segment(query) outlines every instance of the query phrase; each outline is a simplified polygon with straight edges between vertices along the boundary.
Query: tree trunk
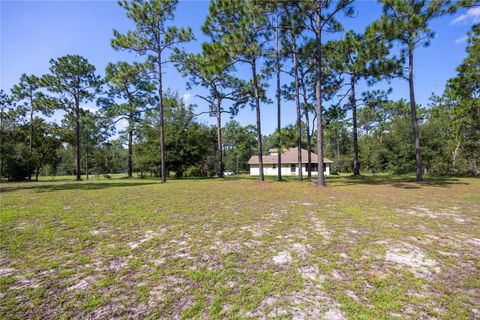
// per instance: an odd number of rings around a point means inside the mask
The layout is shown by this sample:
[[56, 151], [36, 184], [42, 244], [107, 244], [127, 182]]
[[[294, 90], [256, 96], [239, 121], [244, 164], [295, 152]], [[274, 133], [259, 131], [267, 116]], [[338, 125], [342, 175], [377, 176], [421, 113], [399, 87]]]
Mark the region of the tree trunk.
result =
[[259, 94], [257, 74], [256, 65], [256, 60], [253, 60], [252, 67], [252, 76], [254, 88], [255, 101], [256, 113], [256, 123], [257, 139], [257, 143], [259, 163], [259, 180], [264, 182], [263, 161], [262, 138], [261, 131], [261, 125], [260, 102], [260, 98]]
[[279, 28], [278, 13], [277, 11], [276, 18], [275, 40], [276, 56], [276, 80], [277, 90], [276, 94], [277, 100], [277, 152], [278, 154], [277, 161], [278, 181], [282, 180], [282, 173], [281, 169], [282, 165], [281, 156], [281, 145], [280, 147], [281, 140], [280, 136], [281, 130], [281, 96], [280, 89], [281, 91], [280, 74], [280, 65], [279, 42]]
[[321, 93], [322, 75], [322, 51], [321, 24], [322, 6], [321, 2], [318, 2], [316, 22], [316, 57], [315, 61], [316, 77], [316, 83], [315, 87], [316, 95], [316, 102], [317, 124], [317, 143], [318, 165], [318, 170], [317, 185], [323, 188], [326, 184], [325, 183], [323, 156], [323, 134], [322, 111], [322, 97]]
[[88, 151], [86, 148], [85, 153], [85, 168], [86, 180], [89, 180], [88, 164]]
[[[310, 127], [309, 120], [309, 116], [307, 108], [305, 108], [305, 119], [306, 123], [307, 139], [307, 179], [310, 180], [311, 180], [311, 152], [312, 154], [311, 140]], [[306, 102], [305, 100], [305, 104], [306, 106]]]
[[132, 178], [133, 176], [133, 121], [133, 117], [132, 113], [130, 113], [129, 117], [129, 121], [128, 140], [128, 178]]
[[157, 57], [158, 71], [158, 84], [159, 102], [159, 106], [160, 134], [160, 152], [161, 168], [160, 170], [161, 182], [166, 182], [165, 154], [164, 145], [164, 108], [163, 104], [162, 69], [161, 54], [159, 50]]
[[33, 104], [33, 99], [31, 96], [30, 101], [30, 113], [29, 132], [29, 150], [31, 154], [33, 147], [33, 111], [34, 113]]
[[337, 167], [338, 171], [343, 172], [343, 162], [341, 161], [340, 154], [340, 142], [339, 133], [337, 129], [335, 129], [335, 139], [336, 151]]
[[[3, 118], [4, 107], [2, 104], [0, 107], [0, 155], [3, 154], [3, 135], [4, 137]], [[3, 176], [4, 171], [3, 170], [4, 165], [3, 164], [3, 158], [4, 157], [0, 156], [0, 181]]]
[[239, 154], [235, 153], [236, 159], [236, 174], [240, 173], [239, 172], [239, 162], [238, 155]]
[[456, 161], [458, 154], [461, 143], [461, 139], [457, 144], [453, 152], [452, 153], [452, 168], [454, 173], [456, 173]]
[[351, 77], [351, 92], [350, 101], [352, 109], [352, 115], [353, 129], [352, 127], [353, 135], [354, 158], [354, 167], [353, 165], [354, 176], [356, 176], [360, 175], [360, 169], [358, 155], [358, 141], [357, 118], [357, 109], [355, 93], [355, 83], [356, 79], [354, 74]]
[[80, 181], [81, 179], [81, 165], [80, 158], [81, 154], [80, 137], [80, 125], [79, 121], [80, 113], [79, 101], [78, 98], [75, 98], [75, 111], [74, 109], [75, 117], [75, 133], [76, 155], [76, 181]]
[[[311, 152], [312, 154], [311, 137], [310, 129], [309, 116], [308, 104], [307, 95], [307, 90], [305, 84], [306, 83], [302, 80], [302, 86], [304, 104], [305, 120], [306, 124], [307, 144], [307, 178], [310, 182], [311, 178]], [[302, 71], [301, 76], [303, 80], [305, 76]]]
[[222, 135], [221, 108], [221, 99], [217, 98], [216, 104], [217, 122], [217, 156], [219, 172], [219, 177], [222, 178], [224, 177], [223, 154], [222, 139]]
[[416, 106], [414, 90], [413, 69], [413, 46], [409, 45], [408, 53], [409, 57], [409, 84], [410, 100], [411, 118], [414, 136], [415, 143], [416, 157], [416, 182], [422, 181], [422, 160], [421, 156], [420, 135], [417, 116], [416, 111]]
[[298, 70], [296, 40], [292, 34], [292, 56], [294, 73], [295, 83], [295, 96], [297, 119], [296, 118], [297, 126], [297, 159], [299, 171], [298, 176], [298, 181], [303, 181], [302, 162], [302, 154], [301, 143], [302, 139], [301, 118], [301, 110], [299, 92], [299, 81]]

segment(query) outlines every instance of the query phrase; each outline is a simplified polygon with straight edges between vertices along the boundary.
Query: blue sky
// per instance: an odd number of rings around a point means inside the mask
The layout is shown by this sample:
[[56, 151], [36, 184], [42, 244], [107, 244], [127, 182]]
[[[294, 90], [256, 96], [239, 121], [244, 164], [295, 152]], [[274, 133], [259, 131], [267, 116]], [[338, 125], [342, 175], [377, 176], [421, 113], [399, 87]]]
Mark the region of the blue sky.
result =
[[[96, 66], [98, 73], [102, 75], [108, 62], [141, 60], [142, 58], [126, 52], [117, 52], [111, 48], [110, 43], [113, 28], [122, 32], [132, 28], [132, 24], [115, 1], [1, 1], [0, 78], [0, 88], [9, 91], [23, 73], [40, 75], [48, 72], [49, 60], [67, 54], [78, 54], [85, 57]], [[455, 69], [465, 56], [465, 36], [474, 22], [480, 22], [480, 8], [463, 10], [454, 15], [440, 17], [431, 23], [431, 27], [437, 34], [430, 47], [418, 49], [415, 54], [415, 77], [417, 102], [423, 105], [427, 104], [432, 93], [441, 94], [446, 81], [455, 75]], [[209, 1], [181, 1], [177, 8], [174, 23], [179, 26], [190, 26], [198, 40], [184, 46], [187, 51], [196, 52], [200, 47], [201, 42], [207, 40], [201, 33], [200, 28], [208, 12]], [[374, 1], [357, 1], [355, 5], [359, 15], [354, 19], [341, 19], [346, 30], [352, 29], [359, 32], [381, 15], [381, 6]], [[187, 101], [198, 105], [197, 112], [206, 110], [207, 106], [194, 95], [203, 92], [197, 88], [187, 91], [185, 81], [172, 65], [166, 69], [165, 86], [185, 97]], [[272, 105], [262, 105], [262, 130], [265, 135], [275, 130], [276, 107]], [[408, 98], [408, 86], [404, 80], [396, 80], [389, 85], [393, 88], [391, 99]], [[295, 121], [295, 110], [293, 102], [284, 101], [282, 117], [284, 126]], [[247, 107], [240, 112], [236, 118], [243, 125], [255, 123], [255, 113]], [[201, 119], [206, 123], [214, 124], [214, 120], [205, 115]], [[273, 80], [268, 95], [274, 100], [274, 85]], [[291, 81], [288, 77], [284, 76], [283, 83]], [[375, 88], [383, 88], [386, 84], [380, 84]], [[91, 103], [87, 108], [95, 108]]]

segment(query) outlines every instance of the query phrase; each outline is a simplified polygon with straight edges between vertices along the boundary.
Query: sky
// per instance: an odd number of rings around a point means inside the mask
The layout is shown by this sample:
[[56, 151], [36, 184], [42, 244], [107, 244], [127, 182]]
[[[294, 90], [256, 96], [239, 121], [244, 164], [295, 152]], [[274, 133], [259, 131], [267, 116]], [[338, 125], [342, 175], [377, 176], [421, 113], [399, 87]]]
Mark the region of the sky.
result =
[[[0, 0], [0, 88], [8, 92], [23, 73], [40, 75], [48, 73], [50, 59], [69, 54], [77, 54], [85, 57], [95, 66], [99, 75], [104, 75], [105, 66], [110, 62], [127, 61], [140, 61], [144, 58], [124, 51], [115, 51], [110, 44], [114, 28], [121, 32], [133, 29], [133, 25], [126, 16], [124, 9], [118, 6], [117, 1], [8, 1]], [[447, 80], [457, 75], [455, 69], [462, 61], [465, 56], [466, 34], [474, 23], [480, 23], [480, 8], [461, 10], [454, 15], [443, 16], [433, 21], [430, 25], [436, 36], [429, 47], [417, 49], [415, 53], [415, 86], [417, 103], [427, 106], [432, 93], [441, 94]], [[202, 42], [209, 40], [201, 32], [201, 27], [208, 13], [209, 2], [202, 0], [180, 0], [176, 10], [174, 24], [180, 27], [191, 27], [197, 40], [183, 46], [187, 52], [199, 52]], [[177, 71], [174, 66], [168, 66], [165, 71], [164, 86], [183, 97], [185, 102], [197, 105], [196, 114], [209, 109], [204, 101], [194, 96], [205, 92], [198, 88], [186, 89], [186, 80]], [[381, 7], [377, 2], [369, 0], [361, 0], [354, 3], [357, 13], [355, 18], [340, 18], [346, 30], [361, 32], [381, 15]], [[261, 108], [262, 112], [262, 134], [268, 134], [274, 131], [276, 126], [276, 104], [263, 104]], [[399, 79], [389, 84], [381, 83], [371, 89], [385, 89], [392, 86], [391, 99], [408, 98], [408, 85], [406, 81]], [[283, 101], [282, 106], [282, 126], [295, 122], [295, 107], [293, 101]], [[255, 124], [255, 113], [247, 106], [234, 118], [243, 125]], [[267, 93], [271, 99], [275, 100], [275, 86], [273, 78]], [[202, 115], [199, 120], [208, 124], [214, 124], [214, 120], [207, 115]], [[95, 103], [88, 103], [84, 108], [96, 110]], [[294, 80], [284, 75], [281, 82], [286, 83]], [[369, 89], [365, 85], [361, 85], [358, 91]], [[342, 37], [342, 32], [333, 37]], [[248, 76], [240, 71], [239, 76]], [[56, 120], [61, 117], [57, 113]]]

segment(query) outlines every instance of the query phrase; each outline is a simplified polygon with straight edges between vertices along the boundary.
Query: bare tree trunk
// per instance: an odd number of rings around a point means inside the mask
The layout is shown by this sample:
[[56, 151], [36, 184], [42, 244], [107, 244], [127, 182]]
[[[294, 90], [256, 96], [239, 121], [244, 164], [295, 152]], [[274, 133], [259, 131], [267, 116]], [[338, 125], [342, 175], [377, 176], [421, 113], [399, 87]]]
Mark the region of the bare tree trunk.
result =
[[419, 129], [417, 116], [416, 111], [416, 106], [414, 90], [413, 69], [413, 46], [409, 44], [409, 53], [408, 51], [409, 59], [409, 84], [410, 100], [411, 118], [414, 136], [415, 143], [416, 157], [416, 182], [422, 181], [422, 162], [420, 140], [420, 133]]
[[221, 111], [221, 99], [217, 98], [216, 112], [217, 114], [217, 152], [219, 172], [219, 177], [222, 178], [224, 177], [223, 158], [222, 136], [222, 132]]
[[4, 168], [2, 153], [3, 155], [3, 135], [4, 137], [3, 119], [4, 107], [2, 104], [0, 107], [1, 108], [0, 111], [0, 181], [4, 172], [3, 170], [3, 166]]
[[239, 170], [239, 164], [238, 155], [239, 154], [235, 153], [236, 159], [236, 174], [238, 174]]
[[[30, 112], [29, 131], [29, 145], [30, 157], [32, 156], [33, 144], [33, 99], [31, 95], [30, 100]], [[29, 180], [31, 180], [31, 174], [30, 172]], [[38, 178], [37, 179], [38, 181]]]
[[298, 176], [298, 181], [303, 181], [302, 155], [301, 142], [302, 138], [301, 117], [301, 110], [299, 92], [299, 84], [298, 67], [296, 47], [296, 42], [294, 37], [292, 34], [292, 56], [294, 73], [295, 83], [295, 96], [297, 119], [296, 118], [297, 130], [297, 159], [299, 171]]
[[354, 73], [351, 77], [351, 92], [350, 101], [352, 109], [352, 115], [353, 129], [352, 127], [353, 135], [354, 158], [354, 167], [353, 165], [354, 172], [354, 176], [356, 176], [360, 175], [360, 171], [358, 155], [358, 141], [357, 118], [357, 109], [355, 93], [355, 76]]
[[158, 66], [158, 82], [159, 104], [160, 130], [160, 148], [161, 168], [160, 170], [161, 182], [166, 182], [165, 154], [164, 145], [164, 117], [163, 94], [162, 71], [161, 54], [159, 50], [157, 57], [158, 61], [157, 60]]
[[322, 7], [322, 3], [318, 2], [316, 22], [316, 57], [315, 61], [316, 77], [316, 83], [315, 87], [316, 95], [317, 128], [317, 143], [318, 165], [318, 170], [317, 185], [323, 188], [326, 184], [325, 183], [323, 156], [323, 139], [322, 106], [321, 83], [322, 85], [322, 50], [321, 25]]
[[281, 169], [282, 165], [281, 156], [281, 148], [280, 144], [281, 140], [280, 136], [281, 128], [281, 96], [280, 89], [281, 91], [280, 76], [280, 65], [279, 42], [279, 20], [278, 22], [279, 16], [277, 11], [276, 18], [275, 40], [276, 56], [276, 78], [277, 90], [276, 94], [277, 100], [277, 135], [278, 133], [277, 140], [277, 151], [278, 155], [277, 160], [278, 181], [282, 180], [282, 173]]
[[88, 151], [86, 147], [85, 150], [85, 166], [86, 180], [89, 180], [88, 163]]
[[336, 145], [337, 161], [339, 166], [341, 166], [341, 171], [343, 171], [343, 165], [340, 165], [341, 161], [340, 160], [340, 152], [339, 135], [338, 130], [335, 130], [335, 139]]
[[[304, 80], [303, 79], [302, 81], [302, 85], [301, 85], [303, 93], [304, 106], [305, 118], [306, 125], [307, 143], [307, 178], [310, 182], [311, 178], [311, 155], [312, 151], [311, 138], [310, 128], [309, 115], [308, 104], [307, 95], [307, 91]], [[304, 79], [305, 76], [302, 71], [301, 76], [301, 78]]]
[[75, 111], [74, 109], [75, 117], [75, 133], [76, 155], [76, 181], [80, 181], [81, 179], [81, 165], [80, 158], [81, 154], [80, 137], [80, 125], [79, 121], [80, 113], [79, 101], [78, 98], [75, 98]]
[[128, 178], [132, 178], [133, 176], [133, 121], [133, 117], [132, 113], [130, 113], [129, 117], [129, 121], [128, 140]]
[[310, 180], [311, 180], [311, 152], [311, 137], [310, 130], [309, 117], [308, 110], [305, 110], [306, 129], [307, 133], [307, 179]]
[[33, 142], [33, 111], [34, 113], [33, 104], [33, 97], [30, 97], [30, 113], [29, 132], [29, 149], [30, 153], [32, 152]]
[[456, 172], [456, 159], [458, 155], [459, 150], [461, 143], [461, 139], [457, 144], [453, 152], [452, 153], [452, 164], [453, 172]]
[[257, 139], [257, 143], [259, 162], [259, 180], [264, 182], [263, 161], [262, 138], [261, 131], [261, 124], [260, 103], [260, 99], [258, 85], [258, 81], [256, 67], [256, 62], [254, 59], [252, 66], [252, 76], [254, 88], [255, 101], [256, 113], [256, 119]]

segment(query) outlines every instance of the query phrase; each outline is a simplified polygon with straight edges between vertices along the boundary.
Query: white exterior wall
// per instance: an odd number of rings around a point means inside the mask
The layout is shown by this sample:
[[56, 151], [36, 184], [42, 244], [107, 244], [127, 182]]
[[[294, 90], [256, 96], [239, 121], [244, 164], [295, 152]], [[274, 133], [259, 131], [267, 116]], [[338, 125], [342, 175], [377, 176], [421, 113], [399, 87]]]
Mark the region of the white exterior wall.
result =
[[[282, 175], [288, 176], [291, 175], [297, 175], [299, 170], [298, 166], [296, 166], [296, 170], [295, 172], [291, 172], [291, 165], [289, 164], [282, 164]], [[278, 170], [275, 166], [275, 169], [272, 164], [264, 164], [264, 175], [276, 175], [278, 174]], [[259, 165], [250, 165], [250, 175], [254, 175], [258, 176], [259, 174]], [[331, 167], [331, 163], [326, 163], [325, 165], [325, 169], [324, 174], [326, 175], [330, 175]], [[302, 164], [302, 173], [305, 177], [307, 174], [306, 164]], [[312, 175], [317, 175], [317, 172], [312, 171]]]

